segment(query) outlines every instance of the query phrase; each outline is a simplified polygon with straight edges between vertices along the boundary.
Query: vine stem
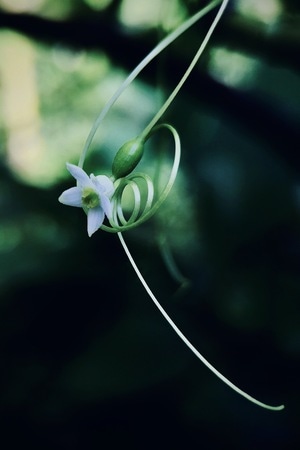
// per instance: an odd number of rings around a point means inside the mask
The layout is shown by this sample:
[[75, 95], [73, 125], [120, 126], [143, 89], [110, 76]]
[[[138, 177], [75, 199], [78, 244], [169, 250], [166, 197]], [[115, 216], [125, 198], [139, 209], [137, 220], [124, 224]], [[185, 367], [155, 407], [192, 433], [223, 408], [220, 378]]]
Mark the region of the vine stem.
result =
[[[158, 199], [152, 205], [152, 201], [154, 197], [154, 187], [150, 177], [140, 173], [136, 173], [130, 178], [134, 185], [133, 179], [138, 178], [144, 179], [147, 185], [148, 199], [143, 213], [135, 220], [130, 219], [129, 221], [123, 220], [122, 208], [119, 215], [118, 211], [114, 216], [109, 219], [110, 226], [102, 225], [100, 229], [113, 233], [124, 231], [134, 228], [143, 223], [151, 217], [152, 217], [169, 195], [176, 178], [179, 167], [181, 155], [181, 145], [179, 136], [175, 128], [168, 124], [164, 123], [154, 127], [148, 137], [149, 138], [154, 132], [164, 128], [171, 132], [173, 137], [175, 146], [174, 149], [174, 158], [168, 182], [160, 194]], [[135, 211], [140, 209], [140, 197], [134, 205], [134, 210], [131, 217], [134, 217]], [[122, 195], [116, 199], [122, 201]], [[118, 215], [121, 220], [121, 226], [118, 221]], [[123, 186], [130, 184], [124, 181]], [[121, 186], [122, 181], [120, 183]]]
[[[87, 138], [79, 160], [78, 166], [82, 168], [86, 157], [87, 152], [98, 128], [110, 109], [125, 90], [139, 74], [153, 59], [182, 34], [219, 4], [220, 4], [220, 0], [215, 0], [201, 10], [186, 21], [167, 36], [144, 58], [128, 76], [113, 95], [108, 101], [96, 119], [91, 129]], [[147, 126], [147, 134], [151, 130]], [[156, 123], [158, 119], [157, 117], [155, 123]]]
[[145, 138], [151, 131], [151, 130], [171, 104], [187, 79], [196, 65], [198, 61], [210, 39], [228, 4], [229, 0], [223, 0], [218, 12], [200, 46], [188, 68], [179, 82], [173, 91], [165, 102], [161, 108], [146, 127], [141, 135], [141, 139]]
[[239, 394], [251, 402], [261, 407], [271, 410], [278, 411], [284, 409], [284, 405], [276, 406], [271, 406], [264, 403], [256, 399], [245, 392], [239, 388], [235, 385], [210, 364], [196, 348], [192, 344], [186, 337], [173, 321], [167, 313], [163, 308], [155, 296], [147, 283], [142, 275], [133, 258], [129, 250], [121, 232], [117, 232], [118, 236], [122, 246], [134, 270], [145, 290], [151, 299], [162, 315], [172, 328], [178, 336], [184, 343], [195, 355], [200, 361], [220, 379], [232, 389]]

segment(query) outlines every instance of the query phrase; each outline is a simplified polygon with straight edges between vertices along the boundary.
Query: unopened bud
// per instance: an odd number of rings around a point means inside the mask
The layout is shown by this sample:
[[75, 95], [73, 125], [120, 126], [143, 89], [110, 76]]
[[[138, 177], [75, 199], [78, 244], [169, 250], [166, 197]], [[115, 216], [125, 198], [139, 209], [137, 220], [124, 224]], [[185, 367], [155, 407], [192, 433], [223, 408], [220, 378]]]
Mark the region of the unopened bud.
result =
[[113, 175], [116, 179], [124, 177], [133, 171], [136, 166], [140, 161], [143, 154], [144, 144], [139, 138], [135, 138], [125, 143], [118, 151], [113, 161], [112, 170]]

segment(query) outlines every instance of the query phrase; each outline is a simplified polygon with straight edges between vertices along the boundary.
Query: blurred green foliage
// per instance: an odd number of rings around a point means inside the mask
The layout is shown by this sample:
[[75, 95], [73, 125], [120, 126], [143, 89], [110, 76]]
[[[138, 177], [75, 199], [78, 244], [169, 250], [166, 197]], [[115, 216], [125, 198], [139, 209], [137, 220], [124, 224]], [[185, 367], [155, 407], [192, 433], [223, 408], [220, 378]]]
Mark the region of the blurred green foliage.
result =
[[[170, 314], [201, 352], [220, 370], [249, 393], [270, 404], [285, 403], [287, 408], [283, 413], [267, 413], [239, 398], [205, 369], [181, 343], [153, 307], [131, 269], [115, 236], [99, 232], [90, 240], [86, 234], [86, 220], [82, 212], [58, 204], [59, 193], [71, 185], [64, 165], [67, 160], [76, 164], [93, 120], [124, 78], [169, 29], [206, 3], [200, 0], [170, 1], [168, 7], [160, 1], [144, 2], [138, 0], [0, 1], [0, 136], [1, 140], [0, 189], [0, 322], [2, 373], [0, 448], [17, 448], [21, 442], [38, 449], [116, 448], [128, 446], [132, 449], [168, 448], [299, 449], [299, 371], [300, 339], [299, 317], [300, 271], [299, 195], [300, 79], [299, 75], [300, 15], [299, 1], [250, 1], [233, 0], [198, 66], [164, 118], [175, 126], [181, 137], [183, 152], [181, 169], [172, 194], [155, 219], [125, 236], [147, 281]], [[114, 155], [122, 143], [138, 134], [179, 80], [214, 16], [210, 14], [163, 53], [120, 98], [97, 134], [88, 157], [87, 170], [109, 174]], [[159, 247], [161, 237], [165, 239], [181, 272], [191, 281], [188, 288], [181, 291], [165, 266]], [[145, 159], [144, 168], [152, 170], [156, 149], [153, 145]]]

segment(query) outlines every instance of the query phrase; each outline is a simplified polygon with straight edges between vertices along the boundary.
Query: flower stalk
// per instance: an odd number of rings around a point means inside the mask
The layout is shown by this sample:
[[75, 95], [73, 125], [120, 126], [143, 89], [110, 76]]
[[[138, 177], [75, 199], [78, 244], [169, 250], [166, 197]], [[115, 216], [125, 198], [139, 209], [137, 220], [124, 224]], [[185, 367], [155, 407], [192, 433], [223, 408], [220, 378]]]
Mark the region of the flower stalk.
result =
[[[189, 19], [163, 40], [152, 50], [130, 74], [104, 107], [91, 129], [80, 157], [78, 166], [67, 163], [67, 168], [76, 181], [76, 186], [68, 189], [61, 194], [59, 201], [66, 205], [83, 208], [87, 215], [87, 229], [89, 237], [99, 229], [112, 233], [117, 233], [121, 244], [136, 274], [150, 298], [177, 335], [202, 363], [234, 391], [253, 403], [264, 408], [275, 411], [282, 410], [284, 406], [270, 406], [256, 399], [240, 389], [211, 365], [186, 337], [162, 307], [139, 270], [124, 240], [122, 233], [140, 225], [153, 216], [168, 196], [175, 182], [179, 168], [181, 153], [181, 145], [179, 136], [174, 127], [168, 124], [157, 124], [172, 103], [197, 63], [222, 16], [230, 0], [213, 0], [208, 5]], [[117, 152], [112, 164], [112, 174], [110, 178], [104, 175], [87, 175], [83, 167], [88, 150], [96, 132], [106, 115], [123, 92], [146, 66], [168, 46], [206, 14], [218, 5], [220, 7], [203, 41], [183, 76], [160, 109], [154, 116], [138, 137], [126, 142]], [[145, 143], [150, 139], [153, 134], [162, 130], [170, 132], [174, 145], [174, 157], [168, 180], [161, 192], [156, 192], [156, 188], [151, 178], [146, 174], [134, 171], [143, 156]], [[125, 194], [130, 189], [133, 200], [133, 205], [129, 213], [125, 215], [123, 206]], [[108, 223], [103, 223], [106, 216]]]

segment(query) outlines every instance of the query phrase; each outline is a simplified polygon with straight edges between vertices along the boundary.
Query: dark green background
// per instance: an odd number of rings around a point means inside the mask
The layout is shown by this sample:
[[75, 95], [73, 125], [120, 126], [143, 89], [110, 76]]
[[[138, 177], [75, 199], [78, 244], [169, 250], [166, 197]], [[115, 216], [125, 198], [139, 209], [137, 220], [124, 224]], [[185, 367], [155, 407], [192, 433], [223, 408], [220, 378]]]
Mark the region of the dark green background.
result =
[[[42, 187], [21, 181], [5, 161], [6, 131], [1, 127], [2, 153], [0, 188], [0, 213], [1, 217], [0, 290], [1, 405], [0, 444], [3, 449], [25, 447], [43, 449], [151, 449], [156, 448], [201, 449], [298, 449], [300, 444], [299, 430], [300, 402], [299, 378], [300, 332], [299, 297], [300, 291], [299, 174], [300, 100], [299, 53], [300, 46], [299, 1], [282, 1], [278, 25], [272, 28], [238, 15], [233, 1], [217, 30], [205, 55], [164, 118], [176, 127], [181, 137], [183, 152], [181, 171], [175, 193], [156, 218], [124, 235], [139, 267], [166, 309], [199, 350], [226, 376], [250, 394], [269, 404], [286, 404], [284, 412], [270, 412], [251, 404], [224, 385], [197, 360], [181, 342], [151, 303], [130, 266], [116, 236], [99, 232], [89, 239], [86, 233], [86, 219], [82, 211], [64, 207], [56, 201], [60, 193], [72, 184], [70, 177]], [[60, 21], [37, 14], [0, 12], [0, 27], [26, 35], [47, 52], [58, 44], [75, 51], [103, 52], [110, 61], [112, 76], [115, 68], [132, 69], [158, 41], [157, 29], [128, 30], [120, 26], [117, 13], [122, 1], [114, 1], [109, 8], [97, 13], [81, 1], [68, 2], [71, 13]], [[145, 90], [161, 85], [167, 96], [185, 69], [213, 16], [209, 15], [141, 75]], [[257, 59], [261, 66], [248, 89], [242, 89], [216, 79], [208, 69], [208, 55], [213, 46], [220, 46]], [[166, 234], [179, 268], [190, 281], [188, 289], [179, 292], [163, 262], [155, 237], [161, 232]], [[60, 91], [63, 113], [72, 119], [72, 105], [64, 103], [64, 97], [84, 96], [89, 84], [75, 83], [68, 86], [75, 92]], [[108, 162], [98, 155], [96, 145], [87, 166]], [[97, 98], [91, 98], [88, 104], [94, 118], [99, 112]], [[187, 1], [185, 5], [191, 14], [205, 2]], [[45, 115], [53, 119], [48, 97]], [[64, 120], [54, 133], [64, 135]], [[86, 136], [81, 136], [78, 145], [78, 156]], [[131, 104], [127, 112], [134, 117]]]

